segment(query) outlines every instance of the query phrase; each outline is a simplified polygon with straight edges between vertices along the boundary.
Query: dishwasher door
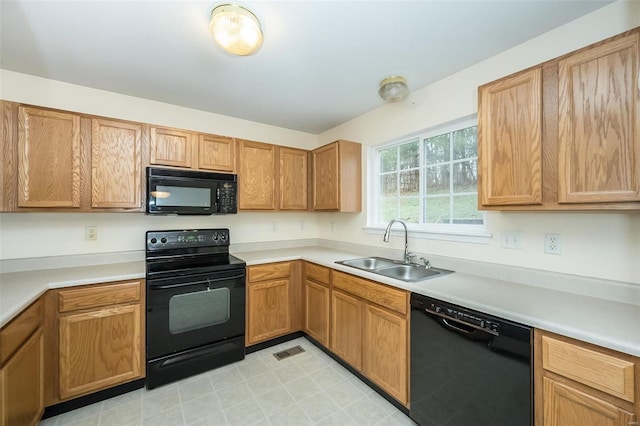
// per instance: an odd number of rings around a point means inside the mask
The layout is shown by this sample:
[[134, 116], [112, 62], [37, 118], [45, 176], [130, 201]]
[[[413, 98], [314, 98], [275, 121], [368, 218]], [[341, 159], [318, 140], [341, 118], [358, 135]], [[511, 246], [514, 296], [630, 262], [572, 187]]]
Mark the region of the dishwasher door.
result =
[[410, 392], [410, 417], [421, 426], [529, 426], [533, 424], [531, 350], [531, 329], [526, 326], [412, 293], [411, 326]]

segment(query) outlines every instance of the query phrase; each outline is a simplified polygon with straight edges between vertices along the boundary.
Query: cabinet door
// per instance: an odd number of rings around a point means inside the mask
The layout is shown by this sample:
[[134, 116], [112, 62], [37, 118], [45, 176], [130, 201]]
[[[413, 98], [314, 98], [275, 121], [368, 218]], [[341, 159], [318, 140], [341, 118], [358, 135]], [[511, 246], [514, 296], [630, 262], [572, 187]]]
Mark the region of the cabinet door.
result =
[[559, 383], [545, 376], [543, 383], [544, 426], [626, 426], [635, 424], [635, 415], [597, 397], [583, 392], [568, 385]]
[[364, 303], [356, 298], [337, 290], [333, 290], [331, 300], [332, 305], [331, 314], [331, 344], [330, 349], [357, 370], [361, 370], [362, 366], [362, 315]]
[[134, 209], [141, 208], [141, 171], [142, 167], [141, 148], [142, 126], [138, 124], [100, 119], [92, 119], [92, 208], [129, 208]]
[[289, 279], [275, 280], [248, 284], [248, 299], [247, 304], [248, 308], [247, 329], [247, 344], [252, 344], [275, 337], [289, 333], [291, 329], [290, 284]]
[[317, 149], [312, 152], [313, 162], [313, 208], [316, 210], [339, 210], [339, 205], [340, 193], [338, 143], [333, 143]]
[[276, 146], [262, 143], [247, 141], [241, 141], [239, 148], [239, 209], [275, 210], [276, 206], [276, 174], [277, 170], [276, 159]]
[[59, 324], [59, 363], [60, 397], [64, 399], [100, 390], [115, 385], [140, 378], [143, 367], [141, 355], [141, 327], [140, 304], [110, 307], [86, 312], [74, 313], [61, 316]]
[[303, 150], [282, 147], [279, 149], [280, 157], [280, 210], [306, 210], [308, 201], [307, 184], [308, 175], [307, 166], [308, 152]]
[[19, 107], [18, 119], [18, 207], [80, 207], [81, 156], [80, 117], [72, 114], [42, 110], [34, 108]]
[[34, 333], [5, 365], [0, 370], [0, 425], [4, 426], [19, 425], [36, 425], [43, 414], [44, 406], [44, 341], [42, 327]]
[[311, 281], [307, 280], [305, 286], [305, 322], [304, 327], [307, 334], [326, 347], [329, 347], [329, 317], [330, 297], [329, 288]]
[[150, 132], [151, 143], [150, 144], [151, 151], [150, 160], [151, 164], [163, 165], [190, 168], [193, 164], [194, 134], [190, 132], [173, 129], [158, 127], [151, 127]]
[[406, 405], [408, 401], [408, 356], [407, 323], [405, 319], [367, 303], [365, 307], [365, 314], [363, 352], [363, 373], [401, 403]]
[[636, 33], [608, 42], [572, 55], [559, 62], [559, 202], [573, 203], [640, 201], [640, 90], [638, 79], [640, 68], [640, 34]]
[[481, 205], [529, 205], [542, 203], [542, 85], [542, 68], [535, 68], [481, 87], [479, 89], [478, 137], [479, 185], [479, 201]]
[[232, 138], [210, 135], [199, 135], [198, 164], [198, 168], [207, 170], [211, 170], [227, 172], [233, 172], [235, 169], [235, 140]]

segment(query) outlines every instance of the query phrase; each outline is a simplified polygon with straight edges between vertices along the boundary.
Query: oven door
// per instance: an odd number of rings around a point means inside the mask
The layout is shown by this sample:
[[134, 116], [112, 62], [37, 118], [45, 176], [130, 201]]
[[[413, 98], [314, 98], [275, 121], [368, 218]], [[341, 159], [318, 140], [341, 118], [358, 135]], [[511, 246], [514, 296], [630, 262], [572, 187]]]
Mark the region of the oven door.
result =
[[185, 350], [244, 335], [245, 325], [245, 269], [233, 270], [168, 278], [147, 280], [147, 312], [146, 316], [147, 344], [147, 360]]

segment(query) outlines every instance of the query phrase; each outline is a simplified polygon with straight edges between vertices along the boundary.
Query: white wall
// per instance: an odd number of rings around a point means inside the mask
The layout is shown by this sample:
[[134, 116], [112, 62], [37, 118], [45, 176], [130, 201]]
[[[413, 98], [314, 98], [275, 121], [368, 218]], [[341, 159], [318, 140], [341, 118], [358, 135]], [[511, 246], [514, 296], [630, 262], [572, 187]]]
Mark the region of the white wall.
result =
[[[640, 283], [640, 213], [510, 213], [488, 212], [486, 218], [487, 228], [494, 236], [490, 245], [486, 245], [419, 239], [411, 239], [409, 244], [410, 251], [428, 253], [618, 280]], [[561, 55], [640, 25], [640, 1], [623, 2], [619, 1], [486, 60], [413, 93], [403, 102], [386, 105], [319, 135], [319, 145], [340, 138], [359, 141], [369, 147], [376, 146], [403, 136], [459, 119], [477, 113], [477, 86]], [[381, 246], [387, 246], [379, 235], [364, 234], [362, 227], [366, 225], [366, 211], [358, 215], [319, 214], [319, 238]], [[522, 230], [523, 248], [519, 250], [501, 249], [498, 236], [502, 230]], [[543, 254], [544, 232], [562, 233], [562, 252], [560, 256]], [[366, 158], [368, 149], [363, 149], [363, 176], [367, 177]], [[395, 238], [390, 246], [400, 249], [403, 245], [401, 238]], [[368, 184], [365, 179], [362, 192], [366, 194]]]
[[[317, 238], [317, 215], [313, 213], [243, 213], [237, 215], [201, 217], [150, 217], [140, 213], [93, 213], [89, 214], [77, 213], [62, 214], [50, 213], [0, 214], [0, 259], [13, 259], [27, 257], [52, 256], [137, 250], [144, 250], [144, 232], [153, 229], [173, 229], [205, 227], [229, 227], [232, 232], [232, 242], [237, 243]], [[55, 81], [0, 69], [0, 99], [104, 116], [230, 136], [313, 150], [317, 145], [317, 135], [277, 127], [163, 103]], [[98, 241], [84, 241], [84, 230], [86, 225], [98, 225]], [[276, 231], [272, 230], [275, 221]], [[302, 230], [301, 221], [305, 221]]]

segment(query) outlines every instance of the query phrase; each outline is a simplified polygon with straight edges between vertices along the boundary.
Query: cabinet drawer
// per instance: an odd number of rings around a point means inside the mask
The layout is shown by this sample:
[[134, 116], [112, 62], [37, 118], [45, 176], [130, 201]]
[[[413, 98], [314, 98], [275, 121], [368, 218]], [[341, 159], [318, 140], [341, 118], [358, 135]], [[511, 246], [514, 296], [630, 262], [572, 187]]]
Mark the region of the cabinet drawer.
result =
[[59, 291], [59, 311], [64, 312], [82, 309], [140, 301], [141, 293], [141, 281], [130, 281], [126, 282], [65, 290]]
[[0, 331], [0, 365], [6, 361], [29, 337], [43, 322], [44, 314], [44, 306], [41, 297], [20, 314]]
[[338, 288], [382, 306], [396, 311], [402, 314], [407, 314], [407, 294], [405, 291], [392, 288], [377, 284], [370, 281], [340, 272], [334, 270], [333, 275], [333, 284], [334, 288]]
[[285, 262], [281, 263], [277, 263], [253, 266], [248, 267], [248, 280], [251, 282], [280, 278], [288, 277], [290, 275], [291, 267], [290, 262]]
[[608, 354], [578, 346], [571, 343], [555, 339], [547, 336], [542, 336], [542, 360], [543, 368], [616, 397], [630, 402], [634, 402], [634, 365], [632, 361], [621, 358], [612, 354]]
[[324, 267], [311, 263], [307, 262], [305, 266], [305, 271], [307, 279], [311, 279], [329, 285], [330, 270], [328, 268]]

